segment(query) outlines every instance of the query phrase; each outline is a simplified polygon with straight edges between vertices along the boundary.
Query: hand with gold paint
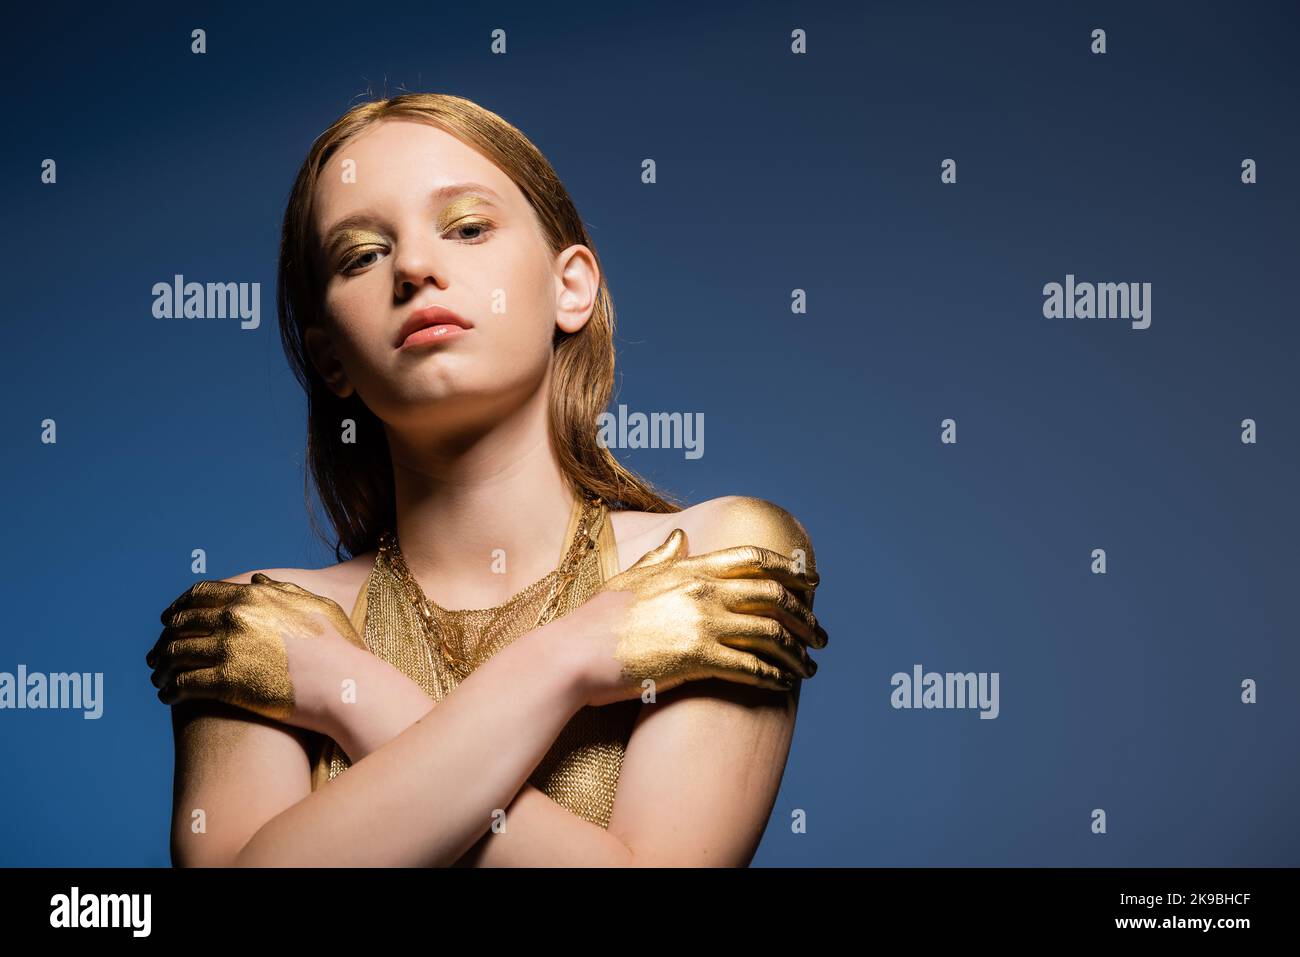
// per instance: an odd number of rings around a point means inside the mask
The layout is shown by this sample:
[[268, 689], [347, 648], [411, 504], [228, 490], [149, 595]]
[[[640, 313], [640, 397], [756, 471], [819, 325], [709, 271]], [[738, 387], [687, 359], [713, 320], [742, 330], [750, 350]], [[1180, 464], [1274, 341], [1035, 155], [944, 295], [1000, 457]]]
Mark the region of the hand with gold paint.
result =
[[247, 584], [219, 581], [200, 581], [187, 590], [162, 613], [163, 632], [146, 658], [159, 699], [168, 705], [194, 698], [216, 699], [274, 720], [325, 733], [331, 732], [344, 678], [356, 671], [358, 652], [370, 653], [339, 604], [292, 583], [276, 581], [259, 572]]
[[688, 557], [686, 533], [679, 527], [660, 545], [623, 572], [609, 579], [597, 594], [569, 615], [584, 618], [592, 642], [585, 672], [589, 705], [601, 705], [642, 695], [645, 680], [653, 680], [656, 691], [665, 691], [689, 681], [716, 678], [787, 692], [798, 678], [810, 678], [817, 669], [806, 648], [824, 648], [829, 638], [799, 593], [811, 596], [819, 581], [815, 572], [802, 571], [791, 558], [759, 546], [740, 546]]

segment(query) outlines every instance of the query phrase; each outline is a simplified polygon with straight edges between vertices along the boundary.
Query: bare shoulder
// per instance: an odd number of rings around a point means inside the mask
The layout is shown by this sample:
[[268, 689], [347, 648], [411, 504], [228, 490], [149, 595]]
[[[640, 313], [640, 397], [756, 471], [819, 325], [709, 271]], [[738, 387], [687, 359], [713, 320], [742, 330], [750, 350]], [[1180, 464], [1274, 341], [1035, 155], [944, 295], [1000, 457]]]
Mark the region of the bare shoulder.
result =
[[[229, 866], [261, 826], [310, 794], [316, 739], [314, 734], [214, 699], [198, 698], [178, 702], [171, 707], [175, 752], [174, 802], [171, 841], [172, 861], [178, 866]], [[373, 552], [326, 567], [314, 569], [280, 567], [255, 569], [221, 580], [246, 585], [258, 570], [274, 580], [290, 582], [336, 603], [349, 613], [373, 562]], [[191, 830], [192, 809], [203, 808], [208, 828], [199, 837]]]
[[615, 512], [611, 516], [619, 546], [621, 568], [627, 568], [646, 552], [662, 543], [674, 528], [681, 528], [686, 534], [690, 553], [695, 554], [743, 545], [756, 545], [793, 558], [803, 557], [809, 570], [816, 570], [811, 539], [801, 522], [785, 508], [771, 501], [753, 496], [728, 495], [709, 499], [674, 513]]
[[806, 530], [796, 517], [780, 505], [764, 499], [750, 496], [730, 495], [709, 500], [695, 507], [701, 509], [698, 521], [698, 537], [709, 550], [744, 545], [756, 545], [792, 557], [795, 550], [801, 550], [811, 566], [812, 547], [810, 538]]
[[248, 584], [254, 574], [261, 573], [276, 581], [290, 582], [308, 591], [334, 601], [349, 613], [374, 562], [374, 551], [358, 555], [346, 561], [316, 569], [294, 568], [269, 568], [253, 569], [221, 580], [232, 583]]

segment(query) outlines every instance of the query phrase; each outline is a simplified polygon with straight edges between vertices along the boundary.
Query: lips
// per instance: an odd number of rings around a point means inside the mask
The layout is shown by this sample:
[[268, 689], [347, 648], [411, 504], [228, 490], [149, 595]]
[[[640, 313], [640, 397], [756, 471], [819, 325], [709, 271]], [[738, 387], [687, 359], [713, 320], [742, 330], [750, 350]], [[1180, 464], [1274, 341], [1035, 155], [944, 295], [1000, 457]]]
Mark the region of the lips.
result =
[[[397, 334], [394, 345], [400, 349], [411, 335], [425, 329], [431, 329], [435, 327], [447, 327], [441, 331], [446, 335], [458, 334], [473, 327], [473, 323], [461, 317], [449, 309], [441, 306], [430, 306], [411, 313], [402, 324]], [[427, 334], [420, 337], [420, 341], [430, 341], [441, 336]]]

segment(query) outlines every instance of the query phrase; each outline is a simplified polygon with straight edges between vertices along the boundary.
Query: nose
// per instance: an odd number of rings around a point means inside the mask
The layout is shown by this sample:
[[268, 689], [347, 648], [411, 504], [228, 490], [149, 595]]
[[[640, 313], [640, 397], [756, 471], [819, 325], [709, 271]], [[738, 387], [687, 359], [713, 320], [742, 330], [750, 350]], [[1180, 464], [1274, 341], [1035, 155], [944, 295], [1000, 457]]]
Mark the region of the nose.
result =
[[431, 282], [438, 288], [445, 288], [445, 278], [443, 266], [438, 258], [438, 237], [430, 235], [418, 235], [417, 238], [401, 240], [393, 255], [394, 294], [401, 301], [410, 300], [424, 284]]

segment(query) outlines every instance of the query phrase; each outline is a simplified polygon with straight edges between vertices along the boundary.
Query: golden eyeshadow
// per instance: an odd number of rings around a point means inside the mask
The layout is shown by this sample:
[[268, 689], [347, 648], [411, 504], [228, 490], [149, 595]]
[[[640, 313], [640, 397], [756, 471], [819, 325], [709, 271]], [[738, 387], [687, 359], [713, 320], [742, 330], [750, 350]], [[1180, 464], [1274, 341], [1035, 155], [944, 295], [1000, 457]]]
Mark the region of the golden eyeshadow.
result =
[[[480, 196], [471, 194], [458, 198], [446, 206], [439, 215], [437, 225], [440, 232], [448, 229], [459, 219], [478, 206], [486, 204], [492, 205], [491, 201]], [[340, 250], [383, 241], [381, 234], [367, 230], [350, 229], [335, 233], [329, 242], [328, 255], [334, 255]]]
[[348, 230], [336, 234], [330, 245], [331, 251], [377, 241], [381, 238], [378, 233], [361, 230]]
[[452, 202], [440, 213], [438, 221], [438, 229], [442, 231], [446, 230], [462, 216], [478, 206], [490, 202], [482, 197], [474, 195], [467, 195]]

